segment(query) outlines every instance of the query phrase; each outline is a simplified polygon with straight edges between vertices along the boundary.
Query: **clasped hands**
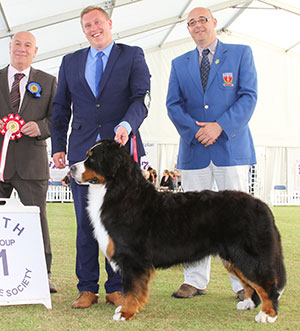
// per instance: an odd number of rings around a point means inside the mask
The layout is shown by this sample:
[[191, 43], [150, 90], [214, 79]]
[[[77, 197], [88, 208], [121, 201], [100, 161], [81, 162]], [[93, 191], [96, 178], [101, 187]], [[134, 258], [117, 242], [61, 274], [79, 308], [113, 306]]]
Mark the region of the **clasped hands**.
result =
[[213, 144], [218, 138], [223, 130], [221, 126], [216, 122], [200, 122], [196, 121], [196, 124], [200, 127], [195, 136], [198, 142], [207, 147]]

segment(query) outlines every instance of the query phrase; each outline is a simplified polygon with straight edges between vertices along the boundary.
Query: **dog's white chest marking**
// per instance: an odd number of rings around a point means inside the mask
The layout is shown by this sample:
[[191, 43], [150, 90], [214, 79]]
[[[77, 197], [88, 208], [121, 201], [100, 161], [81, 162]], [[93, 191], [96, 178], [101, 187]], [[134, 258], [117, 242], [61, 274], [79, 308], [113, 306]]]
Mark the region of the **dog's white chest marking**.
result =
[[[100, 215], [102, 207], [104, 197], [106, 192], [106, 188], [102, 185], [90, 185], [88, 193], [88, 204], [87, 208], [91, 223], [93, 227], [94, 231], [94, 235], [98, 243], [101, 250], [107, 259], [107, 249], [109, 241], [109, 236], [101, 220], [101, 216]], [[117, 271], [118, 269], [117, 265], [110, 260], [110, 263], [114, 271]]]

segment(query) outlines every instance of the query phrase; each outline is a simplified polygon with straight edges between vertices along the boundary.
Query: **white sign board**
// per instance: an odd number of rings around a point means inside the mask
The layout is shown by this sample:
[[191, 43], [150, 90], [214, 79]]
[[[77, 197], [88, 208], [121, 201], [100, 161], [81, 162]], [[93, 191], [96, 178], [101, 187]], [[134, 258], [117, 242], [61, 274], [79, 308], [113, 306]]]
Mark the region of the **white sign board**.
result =
[[149, 166], [153, 168], [154, 169], [158, 169], [157, 152], [157, 143], [152, 141], [147, 141], [143, 143], [146, 155], [141, 158], [141, 166], [142, 170], [147, 170]]
[[5, 202], [5, 205], [0, 205], [0, 305], [35, 304], [41, 304], [45, 305], [47, 309], [52, 309], [51, 300], [42, 236], [40, 221], [39, 207], [31, 206], [25, 206], [15, 197], [10, 199], [0, 199], [1, 202]]

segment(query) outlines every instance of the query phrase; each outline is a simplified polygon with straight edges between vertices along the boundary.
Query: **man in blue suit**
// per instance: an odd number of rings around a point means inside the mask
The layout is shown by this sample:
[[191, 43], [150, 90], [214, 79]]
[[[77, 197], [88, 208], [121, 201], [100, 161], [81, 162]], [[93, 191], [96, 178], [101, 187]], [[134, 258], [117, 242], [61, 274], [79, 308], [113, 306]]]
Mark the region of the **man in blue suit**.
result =
[[[144, 155], [144, 150], [138, 129], [147, 115], [147, 110], [144, 104], [144, 98], [150, 89], [150, 74], [144, 58], [142, 49], [112, 42], [112, 21], [103, 9], [95, 6], [89, 6], [81, 11], [81, 23], [83, 31], [91, 46], [75, 52], [64, 57], [60, 68], [57, 91], [53, 104], [53, 112], [51, 128], [53, 160], [57, 168], [64, 168], [66, 164], [67, 135], [69, 123], [72, 117], [71, 132], [68, 143], [68, 159], [70, 165], [85, 159], [86, 153], [91, 146], [100, 138], [113, 139], [130, 149], [134, 149], [140, 157]], [[98, 301], [99, 279], [98, 244], [94, 237], [88, 216], [86, 212], [87, 194], [87, 186], [78, 185], [72, 178], [71, 185], [75, 207], [77, 222], [77, 237], [76, 274], [79, 280], [78, 285], [79, 295], [73, 303], [71, 308], [87, 308]], [[120, 275], [113, 272], [107, 260], [106, 267], [108, 278], [105, 284], [106, 293], [106, 302], [117, 306], [122, 304], [121, 291], [122, 287]]]
[[[257, 77], [253, 57], [250, 47], [243, 45], [237, 45], [225, 44], [217, 39], [215, 30], [217, 23], [210, 10], [205, 8], [195, 8], [188, 14], [188, 29], [197, 46], [195, 50], [186, 53], [173, 60], [169, 83], [167, 99], [168, 116], [174, 124], [180, 136], [180, 141], [177, 167], [182, 170], [182, 186], [185, 191], [200, 191], [204, 189], [213, 189], [215, 184], [219, 190], [229, 189], [234, 190], [248, 191], [248, 183], [249, 165], [254, 164], [256, 160], [254, 146], [248, 124], [255, 108], [257, 97]], [[210, 256], [195, 265], [184, 265], [184, 282], [178, 290], [172, 294], [177, 298], [189, 298], [197, 295], [206, 294], [210, 273]], [[243, 299], [243, 287], [235, 277], [231, 275], [232, 287], [238, 295], [239, 299]]]

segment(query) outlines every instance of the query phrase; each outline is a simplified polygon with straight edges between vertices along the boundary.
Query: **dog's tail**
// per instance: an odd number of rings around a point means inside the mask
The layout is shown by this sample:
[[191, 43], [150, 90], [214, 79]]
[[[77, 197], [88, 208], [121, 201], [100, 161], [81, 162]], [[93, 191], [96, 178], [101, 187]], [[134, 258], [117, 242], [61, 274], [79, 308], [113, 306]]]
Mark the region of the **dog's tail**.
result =
[[286, 272], [284, 263], [282, 258], [280, 258], [278, 259], [277, 268], [277, 275], [278, 283], [277, 285], [279, 297], [279, 300], [284, 290], [286, 283], [287, 279], [286, 276]]
[[278, 240], [278, 248], [276, 262], [275, 260], [276, 266], [275, 264], [277, 283], [277, 287], [279, 296], [278, 300], [279, 300], [283, 292], [287, 281], [286, 272], [282, 250], [281, 240], [279, 232], [276, 227], [276, 229]]

